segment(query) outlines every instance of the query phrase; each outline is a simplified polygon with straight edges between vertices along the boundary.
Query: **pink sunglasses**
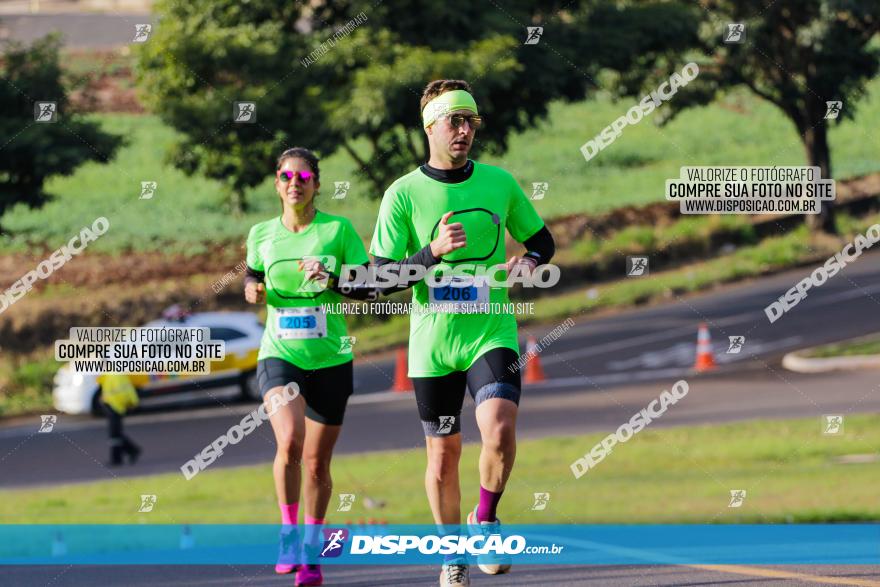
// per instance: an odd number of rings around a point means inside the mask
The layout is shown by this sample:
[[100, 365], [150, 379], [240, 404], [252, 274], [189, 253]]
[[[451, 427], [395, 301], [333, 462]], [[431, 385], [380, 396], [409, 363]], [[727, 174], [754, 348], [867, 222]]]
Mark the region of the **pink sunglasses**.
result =
[[301, 181], [305, 183], [309, 182], [315, 174], [309, 171], [301, 171], [295, 172], [287, 170], [279, 170], [277, 173], [277, 178], [281, 181], [285, 183], [289, 182], [293, 180], [294, 176], [298, 176]]

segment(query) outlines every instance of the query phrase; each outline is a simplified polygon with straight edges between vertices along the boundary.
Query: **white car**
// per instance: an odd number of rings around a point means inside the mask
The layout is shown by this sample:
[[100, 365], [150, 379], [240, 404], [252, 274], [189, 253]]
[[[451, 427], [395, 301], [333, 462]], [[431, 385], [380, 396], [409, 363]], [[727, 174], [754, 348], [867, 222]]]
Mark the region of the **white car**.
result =
[[[256, 378], [257, 357], [264, 328], [255, 314], [248, 312], [207, 312], [188, 315], [179, 320], [156, 320], [143, 325], [150, 327], [209, 327], [211, 340], [225, 340], [225, 360], [212, 362], [210, 374], [194, 376], [190, 375], [128, 375], [137, 388], [141, 407], [151, 407], [213, 397], [243, 396], [248, 399], [259, 400], [260, 395]], [[56, 374], [54, 380], [53, 399], [55, 408], [61, 412], [72, 414], [100, 414], [98, 375], [74, 373], [66, 363]]]

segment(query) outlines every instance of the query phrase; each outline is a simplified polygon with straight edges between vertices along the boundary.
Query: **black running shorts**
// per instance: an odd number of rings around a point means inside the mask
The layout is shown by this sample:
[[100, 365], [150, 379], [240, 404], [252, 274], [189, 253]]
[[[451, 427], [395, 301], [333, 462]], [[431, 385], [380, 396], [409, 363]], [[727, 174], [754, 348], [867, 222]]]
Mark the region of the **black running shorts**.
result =
[[342, 425], [347, 401], [353, 390], [353, 362], [320, 369], [310, 370], [302, 369], [280, 358], [271, 357], [258, 361], [257, 370], [259, 388], [263, 397], [272, 388], [286, 385], [293, 381], [297, 384], [306, 403], [306, 417], [317, 422], [328, 425]]
[[435, 377], [412, 378], [419, 413], [426, 436], [446, 436], [460, 431], [460, 417], [466, 387], [477, 405], [488, 399], [497, 398], [509, 399], [518, 405], [521, 392], [520, 372], [517, 366], [518, 354], [510, 348], [496, 348], [488, 351], [479, 357], [467, 371], [457, 371], [443, 376]]

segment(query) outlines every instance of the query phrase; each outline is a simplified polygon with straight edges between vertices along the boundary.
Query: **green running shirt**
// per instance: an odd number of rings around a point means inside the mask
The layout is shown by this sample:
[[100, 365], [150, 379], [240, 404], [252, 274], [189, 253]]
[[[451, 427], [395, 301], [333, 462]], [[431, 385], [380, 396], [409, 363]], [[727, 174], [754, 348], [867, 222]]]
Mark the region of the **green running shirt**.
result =
[[318, 369], [342, 364], [354, 359], [349, 345], [344, 345], [343, 337], [348, 335], [344, 316], [336, 312], [323, 312], [321, 304], [335, 304], [342, 301], [342, 296], [313, 282], [304, 283], [304, 272], [299, 269], [297, 261], [307, 257], [319, 257], [329, 273], [338, 274], [343, 264], [360, 265], [369, 261], [362, 242], [348, 219], [316, 211], [315, 218], [303, 232], [293, 233], [283, 225], [280, 216], [253, 226], [248, 234], [246, 263], [250, 268], [265, 273], [266, 300], [268, 307], [266, 326], [257, 360], [273, 357], [281, 358], [303, 369]]
[[[462, 262], [486, 267], [506, 263], [505, 227], [517, 242], [525, 242], [545, 225], [512, 175], [500, 168], [474, 162], [474, 171], [468, 179], [459, 183], [445, 183], [432, 179], [417, 169], [395, 181], [383, 196], [370, 250], [372, 255], [399, 261], [418, 252], [437, 236], [439, 220], [447, 211], [455, 211], [448, 223], [462, 222], [468, 245], [444, 256], [437, 268], [448, 270]], [[484, 353], [494, 348], [509, 348], [519, 353], [515, 315], [508, 312], [473, 313], [418, 312], [414, 310], [410, 318], [409, 377], [433, 377], [466, 370]], [[413, 304], [429, 305], [431, 292], [427, 283], [423, 280], [413, 286]], [[489, 303], [508, 303], [507, 288], [487, 286]], [[443, 293], [435, 291], [433, 302], [441, 295], [450, 295], [447, 287]], [[505, 273], [499, 270], [497, 280], [504, 280]]]

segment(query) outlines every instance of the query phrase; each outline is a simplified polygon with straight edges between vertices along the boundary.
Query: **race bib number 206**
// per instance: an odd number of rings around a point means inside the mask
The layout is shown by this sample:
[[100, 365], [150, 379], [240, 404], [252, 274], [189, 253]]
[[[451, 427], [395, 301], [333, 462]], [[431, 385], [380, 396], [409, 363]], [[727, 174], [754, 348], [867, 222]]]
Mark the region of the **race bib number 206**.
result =
[[446, 286], [429, 286], [429, 303], [435, 306], [439, 306], [444, 312], [456, 312], [471, 307], [475, 307], [479, 304], [486, 304], [489, 300], [489, 286], [484, 283], [478, 286], [473, 284], [472, 280], [456, 277]]

